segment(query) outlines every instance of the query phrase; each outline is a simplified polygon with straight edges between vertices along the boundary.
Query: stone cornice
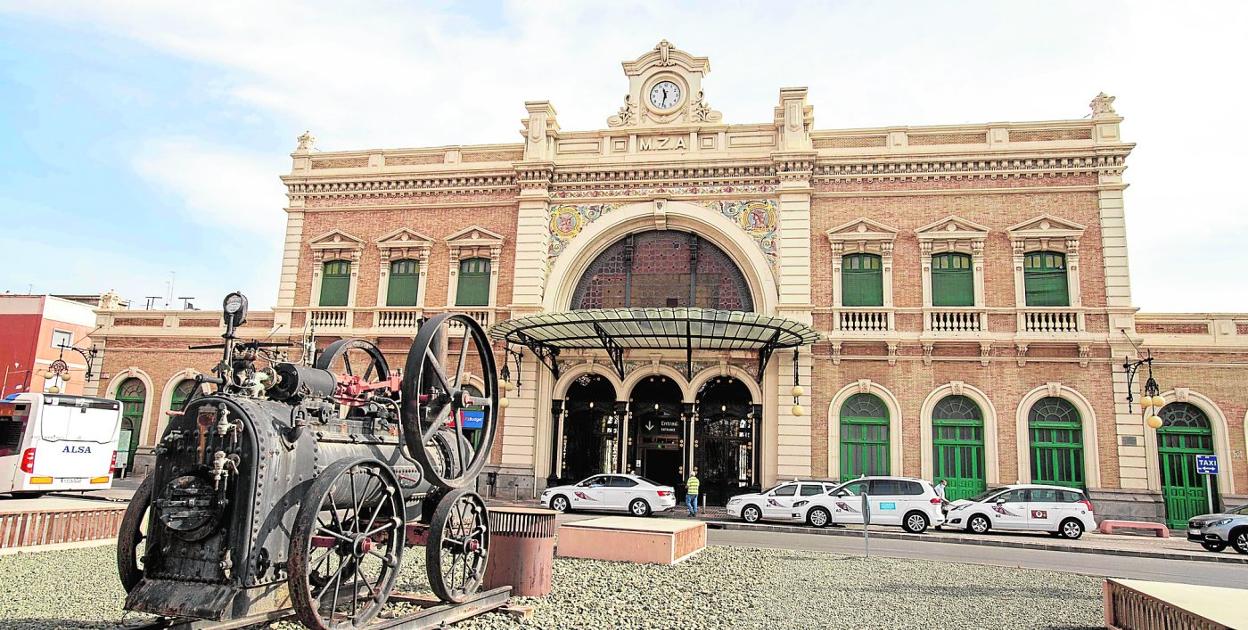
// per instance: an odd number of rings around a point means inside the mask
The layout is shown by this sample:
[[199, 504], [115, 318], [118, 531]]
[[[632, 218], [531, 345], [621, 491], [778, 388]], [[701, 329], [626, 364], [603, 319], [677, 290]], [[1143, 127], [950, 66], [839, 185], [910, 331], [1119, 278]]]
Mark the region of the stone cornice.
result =
[[814, 176], [815, 181], [847, 180], [852, 181], [916, 181], [1050, 177], [1083, 174], [1121, 174], [1125, 167], [1126, 151], [1119, 153], [1092, 155], [1032, 157], [1022, 156], [1006, 156], [986, 158], [969, 155], [962, 157], [943, 157], [932, 159], [898, 157], [866, 159], [822, 159], [815, 165]]

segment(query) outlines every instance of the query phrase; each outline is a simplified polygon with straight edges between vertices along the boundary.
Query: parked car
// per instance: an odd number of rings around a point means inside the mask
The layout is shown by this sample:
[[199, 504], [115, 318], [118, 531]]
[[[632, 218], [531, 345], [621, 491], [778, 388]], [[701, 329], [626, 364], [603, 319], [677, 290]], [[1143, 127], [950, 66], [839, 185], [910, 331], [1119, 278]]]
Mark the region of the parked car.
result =
[[753, 523], [763, 520], [790, 520], [794, 504], [825, 493], [837, 485], [833, 482], [817, 481], [804, 481], [795, 480], [779, 484], [765, 491], [734, 496], [730, 498], [726, 506], [728, 514], [735, 518], [739, 518], [748, 523]]
[[1196, 516], [1189, 520], [1187, 537], [1189, 541], [1198, 542], [1208, 551], [1219, 552], [1229, 545], [1242, 554], [1248, 554], [1248, 504], [1219, 513]]
[[826, 493], [812, 497], [808, 501], [795, 503], [790, 515], [790, 519], [822, 528], [830, 524], [860, 524], [864, 522], [861, 496], [866, 492], [870, 508], [870, 524], [896, 525], [911, 533], [921, 533], [945, 522], [941, 507], [942, 501], [931, 483], [923, 479], [888, 476], [872, 476], [858, 479], [835, 486]]
[[1096, 527], [1093, 506], [1082, 490], [1068, 487], [1031, 484], [1020, 484], [990, 489], [972, 498], [952, 501], [948, 509], [946, 526], [962, 527], [972, 532], [982, 534], [992, 529], [1027, 531], [1041, 531], [1071, 539], [1078, 539], [1087, 531]]
[[641, 517], [671, 509], [676, 505], [675, 490], [670, 486], [665, 486], [636, 475], [626, 474], [603, 474], [592, 476], [576, 484], [552, 487], [545, 490], [541, 496], [541, 505], [560, 512], [568, 512], [574, 510], [597, 511], [625, 511], [635, 516]]

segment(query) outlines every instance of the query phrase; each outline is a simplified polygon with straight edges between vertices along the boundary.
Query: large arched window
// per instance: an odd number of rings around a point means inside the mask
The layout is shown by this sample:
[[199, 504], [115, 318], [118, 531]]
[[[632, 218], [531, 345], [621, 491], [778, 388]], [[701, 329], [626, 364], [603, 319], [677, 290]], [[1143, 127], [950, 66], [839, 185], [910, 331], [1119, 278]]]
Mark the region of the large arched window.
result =
[[393, 307], [409, 307], [417, 305], [419, 281], [419, 261], [411, 259], [402, 259], [390, 262], [387, 291], [386, 305]]
[[1065, 254], [1051, 251], [1027, 253], [1024, 259], [1024, 275], [1026, 306], [1070, 306]]
[[[1212, 428], [1208, 417], [1201, 409], [1190, 403], [1175, 402], [1165, 406], [1158, 415], [1163, 419], [1163, 426], [1157, 430], [1158, 461], [1167, 521], [1172, 528], [1183, 528], [1191, 517], [1209, 512], [1207, 493], [1212, 492], [1212, 496], [1217, 497], [1216, 476], [1199, 475], [1196, 470], [1196, 459], [1198, 455], [1214, 455]], [[1206, 489], [1205, 483], [1213, 484], [1212, 488]]]
[[1058, 397], [1046, 397], [1035, 403], [1029, 413], [1029, 425], [1031, 456], [1031, 475], [1033, 483], [1068, 486], [1082, 488], [1085, 482], [1082, 425], [1079, 413], [1069, 401]]
[[940, 400], [935, 406], [932, 413], [935, 480], [947, 480], [946, 499], [951, 500], [972, 496], [986, 489], [983, 413], [979, 406], [967, 396], [951, 395]]
[[191, 377], [178, 382], [170, 396], [170, 411], [180, 412], [184, 409], [186, 404], [195, 388], [195, 380]]
[[323, 263], [319, 305], [326, 307], [338, 307], [347, 305], [350, 291], [351, 265], [350, 261], [342, 260], [334, 260]]
[[612, 245], [592, 262], [580, 280], [573, 295], [571, 309], [642, 307], [693, 307], [743, 311], [753, 311], [754, 305], [745, 278], [734, 262], [718, 247], [697, 235], [673, 230], [657, 230], [630, 235]]
[[117, 448], [118, 452], [118, 467], [130, 468], [133, 455], [138, 446], [145, 413], [146, 393], [146, 387], [141, 379], [135, 377], [131, 377], [122, 382], [117, 390], [116, 399], [122, 403], [122, 424]]
[[859, 253], [843, 256], [841, 283], [843, 306], [883, 306], [883, 281], [881, 255]]
[[864, 475], [886, 475], [890, 473], [890, 443], [888, 411], [882, 400], [873, 394], [859, 393], [848, 398], [840, 408], [840, 478], [844, 480]]
[[458, 281], [456, 292], [456, 306], [489, 306], [491, 262], [489, 258], [469, 258], [459, 262]]
[[931, 294], [932, 293], [932, 306], [975, 306], [973, 267], [971, 256], [959, 253], [943, 253], [932, 256]]

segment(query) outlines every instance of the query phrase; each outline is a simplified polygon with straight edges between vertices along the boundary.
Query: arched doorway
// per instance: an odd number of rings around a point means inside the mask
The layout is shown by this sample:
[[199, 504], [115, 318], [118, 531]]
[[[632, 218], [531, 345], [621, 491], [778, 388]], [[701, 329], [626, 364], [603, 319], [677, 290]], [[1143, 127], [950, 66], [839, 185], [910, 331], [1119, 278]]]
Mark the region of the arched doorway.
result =
[[760, 431], [760, 419], [754, 411], [750, 390], [736, 378], [726, 376], [712, 379], [706, 382], [697, 395], [697, 416], [694, 427], [695, 442], [694, 462], [707, 504], [724, 505], [729, 497], [757, 485], [758, 467], [757, 437]]
[[630, 395], [630, 441], [632, 446], [629, 461], [631, 471], [660, 484], [680, 489], [685, 473], [683, 461], [684, 433], [684, 410], [681, 387], [672, 379], [662, 374], [647, 377], [635, 385]]
[[1080, 488], [1085, 486], [1082, 420], [1078, 411], [1071, 402], [1059, 397], [1046, 397], [1036, 402], [1029, 411], [1028, 425], [1031, 453], [1031, 482], [1039, 484], [1059, 485]]
[[946, 499], [953, 500], [974, 496], [986, 488], [984, 445], [984, 429], [983, 412], [973, 400], [963, 395], [952, 395], [941, 399], [935, 406], [932, 413], [934, 480], [947, 480]]
[[[1184, 528], [1191, 517], [1213, 511], [1209, 507], [1208, 493], [1217, 498], [1216, 476], [1196, 473], [1196, 455], [1214, 455], [1212, 428], [1208, 417], [1198, 406], [1183, 402], [1174, 402], [1165, 406], [1158, 415], [1163, 419], [1163, 426], [1157, 430], [1158, 461], [1167, 522], [1173, 528]], [[1213, 485], [1206, 489], [1206, 483]]]
[[614, 387], [608, 379], [600, 375], [586, 374], [575, 380], [568, 389], [564, 402], [560, 478], [564, 482], [577, 482], [593, 474], [617, 472], [618, 448], [618, 433], [612, 420], [616, 395]]
[[117, 463], [119, 468], [131, 468], [134, 453], [139, 443], [145, 410], [146, 396], [146, 388], [142, 380], [136, 377], [131, 377], [122, 382], [118, 388], [115, 398], [122, 403], [122, 424], [117, 447], [118, 451]]
[[869, 393], [853, 394], [842, 406], [840, 413], [840, 479], [845, 480], [864, 475], [886, 475], [890, 473], [890, 450], [889, 417], [887, 408], [881, 398]]

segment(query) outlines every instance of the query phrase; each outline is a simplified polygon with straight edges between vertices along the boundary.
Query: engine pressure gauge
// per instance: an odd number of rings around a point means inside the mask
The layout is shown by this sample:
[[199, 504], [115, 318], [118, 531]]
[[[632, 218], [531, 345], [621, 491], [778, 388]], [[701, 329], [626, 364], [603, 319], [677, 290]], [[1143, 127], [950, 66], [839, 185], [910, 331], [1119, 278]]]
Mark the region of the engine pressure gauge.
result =
[[246, 321], [246, 316], [248, 303], [246, 297], [240, 292], [234, 292], [227, 295], [223, 303], [224, 318], [227, 325], [237, 327]]

